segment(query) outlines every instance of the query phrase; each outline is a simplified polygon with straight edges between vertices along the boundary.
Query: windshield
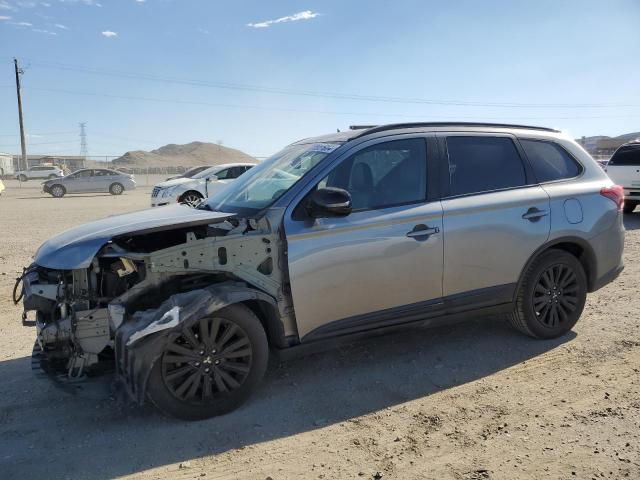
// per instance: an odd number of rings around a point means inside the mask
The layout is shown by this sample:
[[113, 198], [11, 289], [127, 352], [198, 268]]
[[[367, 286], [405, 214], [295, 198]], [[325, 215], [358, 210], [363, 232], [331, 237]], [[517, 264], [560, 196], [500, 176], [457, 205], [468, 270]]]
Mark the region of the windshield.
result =
[[271, 157], [252, 169], [230, 185], [213, 196], [207, 201], [206, 206], [211, 209], [224, 212], [250, 214], [266, 208], [274, 202], [316, 165], [330, 153], [341, 145], [336, 143], [317, 143], [315, 144], [291, 145]]
[[195, 176], [197, 174], [207, 169], [212, 168], [210, 167], [202, 166], [204, 167], [195, 167], [188, 170], [182, 174], [183, 179], [184, 178], [191, 178]]

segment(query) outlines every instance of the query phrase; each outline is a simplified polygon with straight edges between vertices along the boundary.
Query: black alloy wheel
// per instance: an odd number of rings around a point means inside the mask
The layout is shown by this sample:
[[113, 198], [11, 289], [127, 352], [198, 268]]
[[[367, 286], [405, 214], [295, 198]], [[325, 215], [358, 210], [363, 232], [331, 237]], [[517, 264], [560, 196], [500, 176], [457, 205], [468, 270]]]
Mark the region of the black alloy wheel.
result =
[[571, 330], [580, 317], [585, 305], [588, 288], [587, 276], [583, 267], [577, 257], [567, 251], [558, 249], [549, 249], [535, 258], [525, 270], [518, 284], [513, 312], [508, 317], [511, 324], [517, 329], [530, 336], [543, 339], [556, 338]]
[[533, 293], [533, 307], [536, 315], [539, 322], [548, 327], [554, 328], [563, 322], [567, 322], [575, 312], [579, 303], [578, 292], [579, 288], [577, 278], [575, 274], [569, 266], [561, 264], [556, 264], [543, 271], [539, 277]]
[[193, 326], [184, 328], [181, 335], [168, 344], [162, 357], [162, 376], [167, 389], [179, 400], [197, 404], [205, 403], [216, 394], [223, 394], [235, 390], [241, 386], [250, 370], [252, 363], [252, 348], [248, 336], [238, 325], [223, 318], [202, 318]]
[[269, 349], [266, 333], [258, 317], [244, 304], [234, 304], [223, 308], [213, 314], [183, 326], [181, 330], [168, 332], [162, 352], [152, 366], [147, 385], [147, 397], [162, 411], [172, 416], [187, 420], [197, 420], [227, 413], [239, 407], [251, 394], [261, 381], [268, 363]]

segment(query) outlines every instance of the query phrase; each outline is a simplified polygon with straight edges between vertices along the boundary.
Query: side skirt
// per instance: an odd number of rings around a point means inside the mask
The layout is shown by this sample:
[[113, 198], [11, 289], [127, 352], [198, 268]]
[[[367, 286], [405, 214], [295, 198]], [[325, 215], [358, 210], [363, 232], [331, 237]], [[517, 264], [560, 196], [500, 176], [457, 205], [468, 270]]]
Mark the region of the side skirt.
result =
[[486, 315], [506, 313], [511, 310], [516, 284], [513, 283], [466, 292], [428, 301], [403, 306], [351, 317], [332, 322], [316, 329], [304, 336], [301, 341], [302, 345], [313, 342], [362, 333], [368, 335], [373, 330], [387, 330], [408, 325], [420, 323], [424, 326], [436, 326], [466, 319], [470, 313]]

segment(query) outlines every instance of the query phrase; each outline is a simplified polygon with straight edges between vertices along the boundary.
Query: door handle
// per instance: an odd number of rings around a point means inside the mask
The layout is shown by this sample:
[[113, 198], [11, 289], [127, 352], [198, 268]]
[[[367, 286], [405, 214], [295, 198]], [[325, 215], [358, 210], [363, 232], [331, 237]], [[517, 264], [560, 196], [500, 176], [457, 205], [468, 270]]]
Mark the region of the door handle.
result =
[[437, 227], [429, 227], [423, 224], [420, 224], [415, 226], [413, 230], [407, 233], [406, 236], [411, 238], [422, 237], [428, 237], [434, 234], [439, 233], [440, 229]]
[[535, 207], [530, 207], [526, 213], [522, 215], [522, 218], [528, 220], [532, 222], [536, 222], [541, 218], [549, 214], [549, 210], [540, 210]]

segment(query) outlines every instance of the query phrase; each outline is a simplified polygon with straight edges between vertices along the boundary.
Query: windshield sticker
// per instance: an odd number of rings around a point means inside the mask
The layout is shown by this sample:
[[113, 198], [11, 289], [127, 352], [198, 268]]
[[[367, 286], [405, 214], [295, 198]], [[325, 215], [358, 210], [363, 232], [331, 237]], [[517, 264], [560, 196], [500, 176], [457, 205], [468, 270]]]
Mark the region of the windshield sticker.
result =
[[332, 152], [337, 149], [340, 145], [341, 144], [323, 143], [317, 143], [319, 144], [314, 144], [310, 147], [308, 151], [312, 152], [327, 153], [327, 154]]

